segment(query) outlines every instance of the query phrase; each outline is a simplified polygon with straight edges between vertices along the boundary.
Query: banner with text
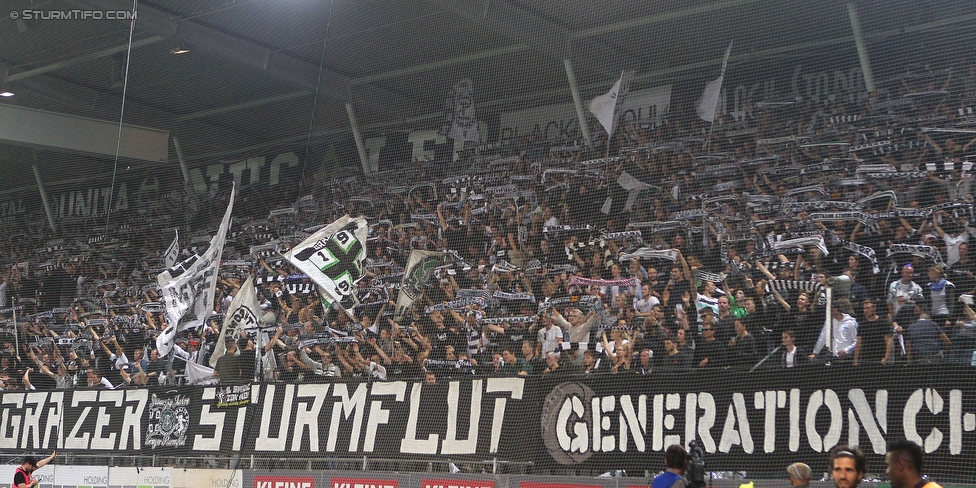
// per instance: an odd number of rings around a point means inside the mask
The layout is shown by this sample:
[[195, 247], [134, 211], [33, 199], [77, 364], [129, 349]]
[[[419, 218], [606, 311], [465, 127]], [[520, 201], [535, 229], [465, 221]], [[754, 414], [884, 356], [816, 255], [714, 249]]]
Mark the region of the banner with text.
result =
[[976, 383], [969, 369], [858, 369], [825, 368], [814, 374], [771, 371], [759, 377], [728, 371], [672, 376], [601, 375], [560, 379], [499, 377], [447, 381], [433, 385], [401, 381], [251, 385], [250, 404], [220, 407], [217, 387], [188, 387], [177, 390], [150, 389], [5, 392], [0, 395], [0, 451], [9, 454], [56, 451], [135, 455], [198, 456], [217, 453], [268, 456], [362, 458], [461, 461], [502, 460], [603, 471], [621, 469], [640, 473], [671, 444], [697, 440], [704, 450], [710, 470], [757, 470], [802, 459], [809, 464], [827, 465], [827, 451], [836, 444], [858, 445], [868, 456], [870, 470], [883, 469], [885, 448], [893, 439], [905, 437], [925, 447], [927, 472], [936, 476], [976, 462]]

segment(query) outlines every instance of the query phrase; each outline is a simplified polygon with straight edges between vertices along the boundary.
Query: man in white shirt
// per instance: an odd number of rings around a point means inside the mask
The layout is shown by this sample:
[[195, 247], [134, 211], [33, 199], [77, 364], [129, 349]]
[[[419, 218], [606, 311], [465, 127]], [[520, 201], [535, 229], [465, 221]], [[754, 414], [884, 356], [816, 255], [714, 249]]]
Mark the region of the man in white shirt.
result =
[[539, 330], [537, 336], [537, 347], [536, 356], [543, 357], [552, 352], [561, 352], [560, 345], [563, 341], [563, 330], [555, 325], [551, 315], [547, 315], [543, 317], [544, 327]]
[[950, 214], [943, 210], [939, 210], [932, 218], [933, 227], [940, 238], [945, 241], [947, 254], [946, 261], [946, 266], [950, 267], [960, 260], [960, 253], [959, 246], [963, 243], [968, 242], [969, 234], [968, 222], [964, 220], [956, 224], [951, 225], [955, 228], [950, 228], [948, 232], [941, 227], [940, 223], [940, 219], [944, 218], [948, 221], [951, 217]]
[[887, 300], [889, 315], [888, 319], [892, 319], [897, 313], [900, 308], [909, 303], [913, 303], [923, 296], [923, 291], [920, 285], [913, 281], [914, 270], [911, 264], [906, 264], [901, 271], [901, 279], [895, 281], [890, 284], [888, 289]]
[[[858, 334], [858, 324], [855, 318], [851, 316], [852, 308], [849, 299], [839, 299], [832, 302], [831, 311], [831, 348], [834, 358], [845, 361], [853, 358], [853, 353], [856, 347]], [[817, 357], [827, 344], [827, 328], [825, 323], [812, 354], [808, 357], [812, 360]]]

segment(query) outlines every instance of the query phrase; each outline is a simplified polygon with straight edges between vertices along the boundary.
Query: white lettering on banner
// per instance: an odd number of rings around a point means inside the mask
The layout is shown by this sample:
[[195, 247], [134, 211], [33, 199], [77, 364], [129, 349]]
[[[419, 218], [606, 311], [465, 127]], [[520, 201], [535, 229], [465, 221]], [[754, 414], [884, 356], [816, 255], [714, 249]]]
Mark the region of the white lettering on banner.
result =
[[[443, 440], [438, 434], [431, 434], [425, 439], [416, 439], [420, 407], [420, 395], [423, 387], [422, 383], [390, 382], [376, 382], [371, 385], [358, 384], [355, 391], [349, 392], [350, 384], [340, 383], [332, 385], [285, 385], [283, 396], [274, 385], [267, 385], [263, 396], [259, 434], [255, 443], [255, 450], [262, 451], [322, 452], [318, 433], [328, 431], [325, 452], [335, 452], [339, 443], [339, 433], [343, 424], [350, 422], [348, 452], [374, 452], [378, 433], [390, 420], [390, 408], [384, 406], [384, 402], [410, 402], [406, 430], [400, 443], [401, 452], [405, 454], [430, 454], [453, 455], [477, 453], [482, 411], [487, 405], [492, 405], [489, 452], [494, 453], [498, 451], [508, 398], [522, 399], [525, 380], [518, 378], [493, 378], [467, 382], [472, 387], [468, 418], [462, 422], [460, 416], [461, 382], [455, 381], [448, 384], [448, 416]], [[222, 412], [214, 414], [204, 405], [200, 424], [223, 426]], [[333, 397], [329, 427], [320, 426], [320, 417], [326, 401]], [[198, 437], [193, 448], [215, 449], [220, 435], [205, 443]], [[458, 428], [467, 423], [467, 435], [459, 435]], [[272, 418], [278, 425], [272, 428]]]
[[[158, 396], [148, 389], [11, 392], [0, 394], [0, 449], [38, 451], [57, 449], [137, 452], [147, 447], [181, 447], [167, 442], [180, 435], [172, 427], [162, 439], [157, 417], [162, 405], [193, 408], [181, 422], [195, 438], [185, 447], [206, 453], [231, 447], [234, 452], [252, 444], [257, 452], [335, 452], [340, 445], [352, 452], [375, 452], [386, 438], [404, 455], [419, 454], [450, 456], [498, 453], [503, 423], [515, 428], [532, 419], [506, 413], [507, 402], [522, 399], [526, 381], [520, 378], [489, 378], [449, 382], [439, 397], [447, 414], [431, 433], [424, 430], [421, 394], [428, 385], [398, 381], [351, 384], [252, 385], [252, 411], [259, 426], [248, 440], [243, 433], [248, 407], [217, 409], [213, 404], [216, 388], [199, 389], [199, 405], [192, 394]], [[921, 445], [929, 453], [961, 454], [976, 429], [974, 392], [955, 389], [920, 388], [896, 391], [898, 401], [892, 401], [888, 390], [849, 389], [732, 391], [715, 398], [712, 393], [596, 394], [584, 384], [571, 382], [554, 387], [542, 403], [541, 430], [544, 444], [557, 462], [577, 465], [594, 453], [645, 453], [697, 439], [707, 453], [826, 452], [837, 443], [848, 443], [880, 456], [886, 452], [890, 413], [895, 432]]]
[[55, 215], [59, 220], [71, 217], [91, 217], [102, 216], [110, 212], [117, 212], [129, 209], [127, 186], [125, 182], [121, 182], [114, 193], [112, 186], [101, 188], [91, 188], [83, 190], [64, 192], [52, 199]]
[[[284, 402], [278, 405], [274, 400], [276, 385], [267, 385], [265, 389], [264, 403], [262, 411], [262, 420], [260, 428], [260, 433], [256, 441], [256, 446], [261, 446], [261, 450], [280, 451], [284, 452], [289, 428], [291, 423], [292, 401], [294, 394], [295, 385], [289, 383], [285, 388]], [[277, 436], [272, 437], [269, 432], [272, 419], [278, 419], [279, 424]]]
[[[520, 137], [532, 134], [540, 135], [544, 140], [580, 138], [579, 122], [572, 102], [531, 108], [501, 114], [499, 140], [501, 144], [510, 144]], [[668, 113], [671, 95], [671, 85], [662, 85], [642, 90], [630, 91], [620, 108], [620, 117], [624, 122], [647, 121]]]
[[350, 478], [331, 478], [331, 488], [397, 488], [398, 484], [397, 480], [368, 479]]
[[492, 481], [478, 481], [458, 480], [436, 479], [423, 479], [421, 485], [422, 488], [495, 488], [495, 483]]
[[368, 483], [333, 483], [333, 488], [395, 488], [395, 485], [386, 484]]
[[433, 160], [435, 156], [435, 149], [426, 149], [427, 142], [431, 142], [435, 145], [446, 144], [446, 137], [433, 130], [418, 130], [412, 131], [408, 134], [408, 141], [412, 146], [412, 161]]
[[295, 477], [277, 476], [273, 477], [263, 476], [258, 476], [254, 478], [254, 488], [314, 488], [314, 478], [306, 477]]
[[24, 204], [24, 200], [21, 197], [21, 199], [5, 201], [0, 202], [0, 217], [5, 217], [13, 215], [25, 213], [26, 209]]
[[250, 174], [248, 184], [259, 182], [262, 167], [269, 166], [268, 183], [271, 187], [280, 183], [281, 167], [296, 167], [300, 162], [298, 156], [292, 152], [286, 152], [277, 155], [267, 164], [264, 155], [230, 163], [220, 162], [211, 164], [205, 167], [196, 168], [189, 171], [192, 184], [195, 191], [202, 193], [209, 191], [211, 187], [216, 187], [222, 174], [232, 174], [236, 185], [240, 188], [243, 183], [243, 171], [248, 170]]
[[[789, 81], [790, 98], [808, 105], [819, 105], [839, 103], [859, 103], [868, 97], [861, 69], [856, 66], [843, 70], [836, 68], [815, 73], [804, 73], [802, 64], [793, 68]], [[723, 91], [719, 112], [732, 114], [740, 118], [745, 115], [747, 108], [760, 101], [781, 99], [783, 94], [776, 91], [776, 79], [766, 79], [754, 83], [750, 86], [740, 84]], [[884, 95], [887, 91], [882, 88], [880, 95]], [[730, 99], [725, 94], [731, 95]]]
[[311, 403], [298, 401], [294, 424], [294, 430], [295, 434], [292, 439], [291, 451], [300, 451], [305, 430], [307, 429], [311, 451], [319, 452], [319, 427], [318, 418], [330, 387], [328, 384], [303, 384], [298, 387], [297, 398], [312, 398]]
[[[888, 390], [876, 390], [872, 403], [863, 389], [849, 389], [844, 403], [836, 391], [829, 389], [812, 391], [804, 403], [799, 389], [752, 392], [752, 408], [763, 413], [762, 427], [750, 425], [749, 404], [744, 393], [732, 392], [729, 404], [720, 411], [711, 393], [685, 394], [683, 437], [675, 431], [677, 417], [670, 412], [682, 410], [680, 394], [597, 396], [586, 385], [567, 383], [553, 389], [544, 403], [542, 418], [544, 443], [555, 460], [563, 464], [579, 464], [595, 452], [662, 451], [667, 445], [682, 444], [697, 438], [707, 453], [740, 451], [752, 455], [756, 450], [752, 435], [761, 431], [761, 452], [772, 453], [784, 447], [794, 453], [801, 449], [801, 434], [805, 434], [809, 448], [816, 452], [826, 452], [841, 441], [846, 416], [847, 444], [868, 447], [876, 454], [883, 455], [886, 451], [888, 427]], [[947, 413], [942, 395], [934, 388], [914, 390], [903, 408], [902, 420], [905, 436], [920, 445], [929, 453], [948, 447], [950, 453], [956, 455], [962, 452], [963, 433], [976, 431], [976, 414], [963, 411], [962, 390], [950, 390]], [[930, 427], [927, 432], [919, 432], [918, 417], [948, 417], [949, 434], [947, 447], [945, 434], [938, 427]], [[712, 431], [718, 411], [727, 412], [717, 445]], [[777, 432], [782, 432], [784, 420], [789, 432], [788, 446], [777, 446]], [[780, 409], [789, 411], [785, 418], [779, 414]], [[926, 418], [924, 424], [928, 426], [932, 419]], [[652, 410], [648, 419], [648, 402]]]

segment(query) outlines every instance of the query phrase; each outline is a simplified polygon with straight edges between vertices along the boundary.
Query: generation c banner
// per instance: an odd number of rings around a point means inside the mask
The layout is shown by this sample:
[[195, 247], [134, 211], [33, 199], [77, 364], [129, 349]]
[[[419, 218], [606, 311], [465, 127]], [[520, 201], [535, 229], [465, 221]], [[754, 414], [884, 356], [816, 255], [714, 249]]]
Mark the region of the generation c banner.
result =
[[552, 378], [480, 377], [429, 384], [402, 381], [342, 382], [314, 384], [251, 384], [248, 402], [226, 402], [226, 391], [213, 387], [3, 392], [0, 397], [0, 452], [14, 456], [29, 452], [82, 452], [127, 455], [199, 456], [216, 453], [266, 456], [397, 459], [455, 461], [492, 459], [603, 471], [621, 469], [639, 473], [662, 456], [667, 446], [697, 440], [704, 450], [709, 471], [751, 471], [801, 460], [811, 465], [826, 465], [828, 449], [838, 444], [858, 445], [868, 455], [869, 472], [883, 470], [886, 447], [894, 439], [906, 437], [924, 447], [926, 471], [936, 477], [976, 462], [976, 383], [970, 369], [860, 368], [855, 375], [846, 367], [791, 372], [768, 371], [759, 376], [730, 371], [714, 371], [672, 376], [593, 375]]

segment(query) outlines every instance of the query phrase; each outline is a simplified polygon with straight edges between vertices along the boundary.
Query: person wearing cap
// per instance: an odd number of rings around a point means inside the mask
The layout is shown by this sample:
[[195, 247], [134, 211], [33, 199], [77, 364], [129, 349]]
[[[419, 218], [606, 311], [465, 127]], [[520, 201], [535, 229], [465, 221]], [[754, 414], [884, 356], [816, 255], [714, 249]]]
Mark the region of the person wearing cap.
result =
[[29, 455], [24, 457], [21, 466], [15, 470], [13, 482], [12, 486], [16, 488], [31, 488], [36, 487], [40, 481], [33, 478], [33, 472], [53, 461], [56, 456], [56, 450], [49, 457], [39, 460], [34, 457]]
[[804, 463], [800, 462], [796, 462], [787, 467], [787, 471], [789, 475], [791, 486], [795, 488], [807, 488], [812, 478], [812, 471], [810, 467]]
[[837, 445], [830, 451], [831, 473], [834, 484], [836, 488], [856, 488], [863, 479], [866, 469], [866, 456], [856, 447], [850, 447], [843, 445]]
[[886, 471], [892, 488], [941, 488], [941, 486], [931, 481], [927, 481], [922, 475], [923, 463], [923, 451], [919, 445], [906, 439], [901, 439], [888, 444], [886, 455]]

